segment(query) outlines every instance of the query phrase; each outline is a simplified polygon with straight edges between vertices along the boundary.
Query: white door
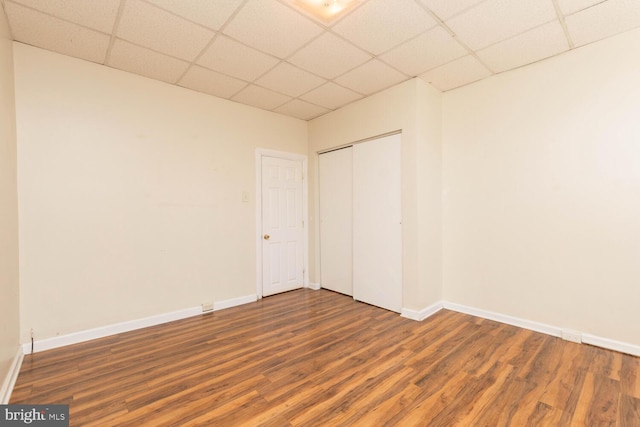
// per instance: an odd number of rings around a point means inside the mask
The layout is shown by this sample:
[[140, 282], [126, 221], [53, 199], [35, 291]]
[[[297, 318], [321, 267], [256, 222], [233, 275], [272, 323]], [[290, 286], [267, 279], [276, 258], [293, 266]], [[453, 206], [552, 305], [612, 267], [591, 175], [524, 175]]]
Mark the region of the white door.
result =
[[266, 296], [299, 288], [303, 286], [303, 217], [302, 194], [302, 161], [262, 157], [262, 258], [262, 295]]
[[319, 196], [320, 242], [320, 263], [321, 287], [348, 295], [353, 295], [352, 268], [353, 261], [352, 254], [353, 217], [352, 212], [353, 202], [352, 179], [353, 173], [352, 146], [325, 153], [319, 155]]
[[354, 145], [353, 150], [353, 290], [355, 299], [394, 311], [400, 312], [402, 307], [402, 251], [401, 226], [401, 134], [396, 134]]

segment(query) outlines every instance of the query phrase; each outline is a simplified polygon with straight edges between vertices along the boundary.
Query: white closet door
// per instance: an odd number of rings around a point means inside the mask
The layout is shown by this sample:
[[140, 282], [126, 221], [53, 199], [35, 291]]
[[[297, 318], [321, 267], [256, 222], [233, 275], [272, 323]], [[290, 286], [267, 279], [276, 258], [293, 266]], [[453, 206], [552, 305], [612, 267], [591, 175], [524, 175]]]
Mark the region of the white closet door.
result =
[[353, 293], [354, 299], [400, 313], [402, 306], [402, 262], [401, 229], [401, 135], [397, 134], [354, 145], [353, 150]]
[[353, 263], [352, 252], [353, 219], [352, 212], [353, 203], [352, 180], [353, 173], [352, 154], [352, 146], [319, 155], [319, 204], [320, 226], [320, 265], [321, 287], [348, 295], [353, 295], [352, 268]]

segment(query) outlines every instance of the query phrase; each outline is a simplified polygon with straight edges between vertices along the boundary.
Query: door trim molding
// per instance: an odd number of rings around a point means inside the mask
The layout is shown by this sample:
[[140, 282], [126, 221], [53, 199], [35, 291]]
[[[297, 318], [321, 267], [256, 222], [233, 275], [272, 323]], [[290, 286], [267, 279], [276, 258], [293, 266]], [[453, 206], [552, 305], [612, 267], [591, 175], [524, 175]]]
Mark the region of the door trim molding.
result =
[[256, 286], [256, 294], [258, 299], [261, 299], [263, 295], [262, 288], [262, 201], [262, 157], [268, 157], [287, 160], [300, 161], [302, 165], [302, 173], [303, 177], [302, 190], [302, 217], [304, 221], [302, 245], [303, 245], [303, 287], [307, 287], [309, 283], [308, 254], [308, 226], [309, 222], [308, 213], [308, 177], [307, 166], [308, 160], [307, 155], [286, 152], [268, 149], [256, 148], [255, 153], [256, 201], [255, 205], [256, 211]]

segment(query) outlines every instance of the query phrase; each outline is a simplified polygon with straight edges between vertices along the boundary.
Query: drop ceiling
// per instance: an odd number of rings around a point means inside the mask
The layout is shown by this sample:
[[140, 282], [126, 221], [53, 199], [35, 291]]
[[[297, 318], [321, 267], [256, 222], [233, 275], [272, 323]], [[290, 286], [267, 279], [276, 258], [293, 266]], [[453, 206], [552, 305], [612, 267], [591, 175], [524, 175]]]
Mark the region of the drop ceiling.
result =
[[443, 92], [493, 75], [529, 64], [640, 26], [640, 0], [360, 0], [344, 14], [328, 24], [322, 19], [315, 19], [305, 10], [298, 10], [292, 0], [0, 0], [15, 41], [35, 46], [245, 104], [306, 120], [314, 118], [417, 76]]

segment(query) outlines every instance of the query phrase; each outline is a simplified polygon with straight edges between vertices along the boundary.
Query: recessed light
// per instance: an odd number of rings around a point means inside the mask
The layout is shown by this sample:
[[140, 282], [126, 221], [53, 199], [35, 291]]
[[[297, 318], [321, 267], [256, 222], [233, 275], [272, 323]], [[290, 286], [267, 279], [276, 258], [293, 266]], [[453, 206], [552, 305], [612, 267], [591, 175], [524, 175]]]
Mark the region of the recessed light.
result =
[[330, 24], [363, 0], [288, 0], [288, 2], [309, 16], [325, 24]]

